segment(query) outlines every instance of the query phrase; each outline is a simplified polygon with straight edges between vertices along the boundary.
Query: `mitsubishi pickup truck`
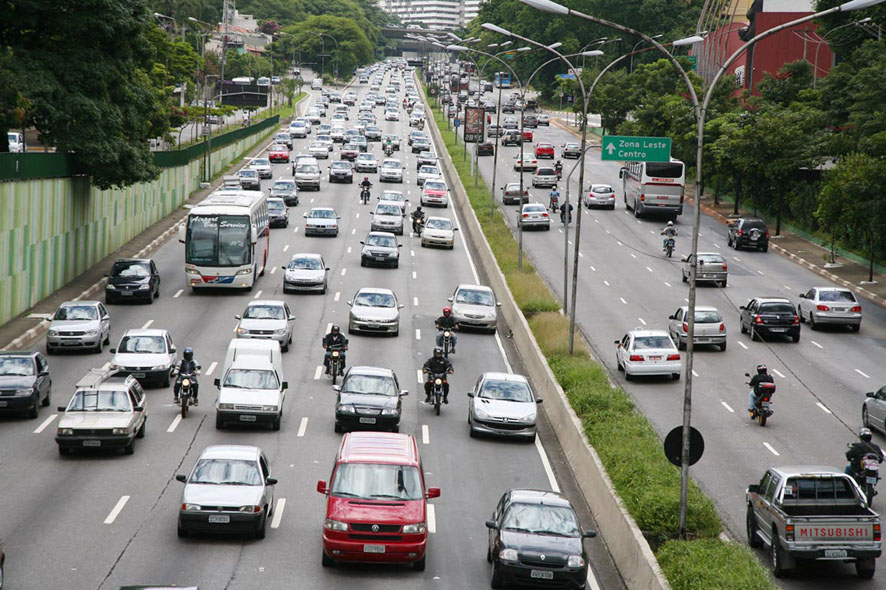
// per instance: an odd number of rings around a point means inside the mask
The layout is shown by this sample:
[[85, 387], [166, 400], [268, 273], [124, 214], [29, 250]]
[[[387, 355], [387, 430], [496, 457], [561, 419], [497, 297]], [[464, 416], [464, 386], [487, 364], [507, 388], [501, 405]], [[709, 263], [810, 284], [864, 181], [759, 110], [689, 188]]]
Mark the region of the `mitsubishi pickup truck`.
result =
[[767, 547], [769, 552], [769, 561], [775, 577], [784, 577], [807, 561], [839, 561], [854, 564], [859, 578], [868, 579], [874, 576], [876, 560], [881, 554], [881, 527], [879, 515], [870, 508], [861, 490], [851, 477], [831, 467], [813, 466], [787, 466], [769, 468], [759, 483], [749, 485], [746, 491], [747, 512], [746, 523], [749, 546], [753, 548]]

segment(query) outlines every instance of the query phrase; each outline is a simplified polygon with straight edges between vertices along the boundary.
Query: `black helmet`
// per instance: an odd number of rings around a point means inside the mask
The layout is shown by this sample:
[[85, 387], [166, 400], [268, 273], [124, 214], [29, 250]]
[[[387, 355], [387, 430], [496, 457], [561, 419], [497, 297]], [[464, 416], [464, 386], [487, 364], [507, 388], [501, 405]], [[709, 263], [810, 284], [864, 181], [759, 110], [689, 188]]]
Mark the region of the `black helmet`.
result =
[[767, 374], [768, 369], [767, 369], [766, 365], [761, 363], [762, 364], [758, 364], [756, 368], [758, 376], [759, 375], [763, 375]]
[[436, 357], [442, 357], [443, 353], [443, 349], [440, 347], [435, 347], [433, 351], [433, 356]]
[[333, 324], [330, 329], [330, 332], [333, 334], [338, 334], [340, 331], [340, 329], [339, 325], [335, 324]]
[[872, 439], [872, 433], [870, 429], [866, 428], [862, 428], [858, 434], [859, 439], [866, 442], [870, 442]]
[[193, 354], [193, 349], [190, 347], [186, 347], [183, 352], [183, 356], [184, 360], [189, 361], [193, 360], [194, 352]]

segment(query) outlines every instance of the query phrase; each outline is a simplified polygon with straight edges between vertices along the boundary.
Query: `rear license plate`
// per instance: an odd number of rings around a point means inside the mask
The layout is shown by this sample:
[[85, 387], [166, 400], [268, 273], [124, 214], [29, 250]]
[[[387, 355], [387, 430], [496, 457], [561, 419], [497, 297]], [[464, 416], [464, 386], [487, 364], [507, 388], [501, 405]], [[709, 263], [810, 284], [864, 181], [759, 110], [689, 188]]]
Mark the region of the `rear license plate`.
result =
[[878, 478], [873, 476], [866, 477], [866, 483], [873, 485], [876, 485]]
[[757, 241], [758, 238], [756, 237], [749, 237], [750, 241]]
[[697, 343], [710, 343], [710, 338], [696, 338], [695, 341]]
[[141, 372], [137, 372], [130, 374], [135, 378], [143, 378], [145, 377], [145, 373]]
[[82, 443], [84, 447], [100, 447], [101, 445], [101, 441], [97, 440], [84, 440], [83, 443]]
[[372, 417], [360, 417], [359, 419], [359, 423], [364, 424], [376, 424], [376, 418]]
[[230, 523], [230, 515], [210, 515], [208, 518], [208, 522], [214, 524], [226, 524]]
[[786, 331], [786, 328], [770, 328], [768, 329], [772, 332], [778, 333]]
[[6, 401], [0, 401], [0, 407], [6, 407], [8, 406], [8, 402]]
[[847, 551], [844, 549], [826, 549], [824, 553], [825, 553], [825, 557], [841, 558], [847, 556]]
[[836, 312], [844, 312], [847, 310], [844, 308], [833, 308], [833, 311]]
[[657, 355], [655, 356], [648, 356], [649, 360], [661, 360], [662, 358], [663, 357]]
[[255, 422], [256, 420], [256, 416], [254, 415], [240, 415], [239, 418], [240, 421], [249, 422]]
[[714, 278], [715, 275], [711, 274], [702, 274], [703, 278]]
[[535, 579], [539, 579], [552, 580], [553, 578], [553, 571], [537, 570], [532, 569], [530, 574], [531, 578]]
[[386, 550], [384, 545], [374, 545], [366, 544], [363, 549], [365, 553], [385, 554]]

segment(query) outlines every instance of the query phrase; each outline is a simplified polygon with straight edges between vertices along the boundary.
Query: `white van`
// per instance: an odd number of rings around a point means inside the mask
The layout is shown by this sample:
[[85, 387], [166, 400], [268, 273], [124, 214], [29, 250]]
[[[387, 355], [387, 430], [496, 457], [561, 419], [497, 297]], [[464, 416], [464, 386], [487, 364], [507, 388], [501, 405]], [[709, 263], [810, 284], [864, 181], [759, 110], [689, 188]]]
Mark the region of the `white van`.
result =
[[25, 151], [24, 138], [23, 134], [19, 132], [8, 132], [8, 137], [9, 153], [22, 153]]
[[214, 383], [219, 390], [219, 395], [216, 407], [216, 428], [221, 429], [228, 423], [251, 424], [257, 423], [270, 425], [273, 430], [280, 430], [285, 394], [288, 384], [283, 378], [282, 369], [282, 357], [278, 341], [268, 340], [233, 339], [229, 345], [221, 378], [217, 378]]
[[320, 78], [316, 78], [312, 80], [311, 88], [315, 90], [319, 90], [322, 89], [322, 79]]

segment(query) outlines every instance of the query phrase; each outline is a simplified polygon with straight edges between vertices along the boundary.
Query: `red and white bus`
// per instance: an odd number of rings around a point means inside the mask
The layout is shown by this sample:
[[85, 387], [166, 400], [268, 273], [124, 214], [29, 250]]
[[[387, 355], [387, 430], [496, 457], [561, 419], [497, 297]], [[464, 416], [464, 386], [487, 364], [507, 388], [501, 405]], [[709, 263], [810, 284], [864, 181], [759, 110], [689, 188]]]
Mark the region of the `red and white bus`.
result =
[[623, 194], [626, 208], [633, 210], [635, 217], [642, 217], [649, 214], [659, 214], [668, 216], [675, 220], [683, 211], [685, 180], [685, 164], [681, 161], [671, 158], [670, 162], [629, 162], [619, 171], [623, 182]]

